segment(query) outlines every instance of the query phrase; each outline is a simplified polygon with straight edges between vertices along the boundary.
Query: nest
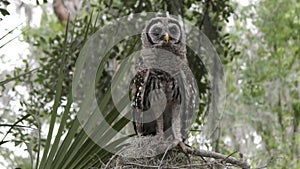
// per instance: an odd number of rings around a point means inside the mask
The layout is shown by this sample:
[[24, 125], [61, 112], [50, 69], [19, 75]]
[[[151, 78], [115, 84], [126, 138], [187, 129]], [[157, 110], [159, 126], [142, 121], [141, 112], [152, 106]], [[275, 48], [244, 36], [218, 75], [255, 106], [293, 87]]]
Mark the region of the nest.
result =
[[127, 143], [128, 146], [125, 147], [110, 159], [110, 160], [104, 168], [113, 168], [122, 169], [127, 168], [134, 169], [157, 168], [162, 168], [160, 169], [169, 168], [199, 168], [204, 169], [210, 167], [201, 157], [197, 156], [191, 156], [186, 154], [178, 147], [173, 147], [172, 141], [165, 140], [161, 141], [155, 136], [147, 136], [143, 137], [138, 137], [134, 138]]

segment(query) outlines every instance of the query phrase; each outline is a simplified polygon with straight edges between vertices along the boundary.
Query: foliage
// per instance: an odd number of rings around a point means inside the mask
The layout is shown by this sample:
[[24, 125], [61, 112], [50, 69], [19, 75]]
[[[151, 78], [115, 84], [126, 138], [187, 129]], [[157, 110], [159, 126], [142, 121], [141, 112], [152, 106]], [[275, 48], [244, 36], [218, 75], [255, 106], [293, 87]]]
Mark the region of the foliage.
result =
[[295, 13], [300, 7], [299, 3], [289, 4], [282, 1], [268, 1], [262, 0], [254, 4], [250, 4], [240, 9], [241, 16], [237, 16], [231, 35], [231, 41], [240, 49], [241, 53], [239, 56], [234, 58], [233, 62], [227, 65], [228, 75], [227, 84], [229, 88], [228, 99], [229, 101], [226, 115], [230, 124], [235, 124], [226, 130], [224, 135], [228, 136], [230, 134], [230, 139], [235, 143], [236, 149], [249, 155], [252, 159], [254, 164], [259, 164], [262, 166], [268, 164], [270, 168], [297, 168], [299, 165], [299, 141], [296, 140], [299, 134], [299, 123], [298, 108], [300, 95], [299, 80], [299, 19]]
[[[6, 6], [10, 4], [11, 3], [6, 0], [2, 0], [0, 3], [0, 14], [3, 16], [10, 15], [10, 13], [6, 10], [8, 9], [5, 9]], [[0, 22], [2, 19], [3, 18], [0, 18]], [[5, 7], [2, 7], [3, 6]]]
[[[142, 12], [160, 12], [163, 16], [167, 10], [171, 14], [182, 16], [185, 20], [201, 29], [212, 42], [225, 66], [227, 81], [227, 105], [222, 126], [218, 129], [223, 131], [215, 143], [208, 142], [207, 147], [229, 154], [237, 150], [249, 158], [253, 167], [259, 167], [267, 165], [271, 168], [298, 168], [300, 134], [299, 133], [300, 109], [299, 56], [299, 16], [297, 16], [300, 6], [299, 2], [289, 3], [280, 0], [272, 1], [262, 0], [244, 7], [239, 6], [227, 0], [215, 0], [197, 1], [193, 0], [179, 1], [150, 0], [128, 1], [115, 0], [107, 1], [98, 0], [91, 2], [89, 11], [82, 11], [83, 15], [76, 18], [67, 25], [61, 26], [54, 15], [50, 15], [45, 11], [40, 27], [24, 29], [24, 38], [31, 46], [31, 58], [35, 60], [34, 65], [38, 65], [38, 69], [33, 72], [28, 61], [24, 61], [26, 68], [16, 68], [14, 76], [8, 76], [7, 80], [0, 82], [3, 86], [10, 80], [28, 87], [30, 99], [21, 99], [20, 117], [12, 123], [11, 128], [8, 133], [14, 135], [14, 141], [2, 139], [1, 144], [5, 144], [9, 141], [18, 144], [22, 142], [32, 145], [31, 153], [35, 168], [75, 168], [98, 167], [103, 166], [102, 162], [107, 162], [111, 154], [102, 149], [87, 136], [74, 115], [78, 112], [77, 103], [73, 103], [71, 92], [71, 85], [74, 72], [74, 65], [82, 47], [86, 41], [95, 31], [119, 17]], [[121, 130], [129, 121], [124, 118], [118, 118], [119, 113], [112, 103], [111, 97], [109, 93], [111, 80], [122, 60], [142, 47], [137, 36], [123, 41], [111, 49], [97, 72], [98, 80], [95, 86], [99, 105], [109, 123], [117, 130]], [[208, 99], [209, 80], [206, 76], [206, 71], [200, 61], [196, 60], [192, 52], [188, 51], [190, 65], [199, 80], [198, 85], [203, 98], [207, 103]], [[204, 122], [197, 118], [194, 130], [190, 136], [197, 138], [199, 126]], [[224, 29], [234, 11], [234, 26], [229, 29], [229, 34]], [[99, 135], [99, 141], [106, 142], [113, 137], [108, 134]], [[25, 132], [20, 125], [25, 125], [35, 130], [31, 132]], [[48, 133], [44, 134], [41, 130], [44, 126], [48, 126]], [[200, 114], [204, 111], [206, 107], [205, 103], [200, 106]], [[100, 130], [109, 133], [110, 129], [104, 128]], [[125, 137], [111, 144], [116, 145]], [[54, 131], [54, 126], [59, 126], [58, 131]], [[84, 99], [80, 104], [90, 101]]]

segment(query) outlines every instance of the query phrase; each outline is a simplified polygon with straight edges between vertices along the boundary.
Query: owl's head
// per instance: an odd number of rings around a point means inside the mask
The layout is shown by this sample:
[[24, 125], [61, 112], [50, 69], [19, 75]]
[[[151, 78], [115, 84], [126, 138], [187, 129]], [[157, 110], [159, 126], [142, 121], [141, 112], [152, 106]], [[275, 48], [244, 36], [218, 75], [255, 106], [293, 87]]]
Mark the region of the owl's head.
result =
[[184, 31], [179, 21], [173, 18], [167, 17], [158, 17], [151, 19], [146, 25], [143, 31], [142, 36], [143, 48], [155, 48], [164, 49], [174, 53], [175, 54], [185, 56], [185, 36]]

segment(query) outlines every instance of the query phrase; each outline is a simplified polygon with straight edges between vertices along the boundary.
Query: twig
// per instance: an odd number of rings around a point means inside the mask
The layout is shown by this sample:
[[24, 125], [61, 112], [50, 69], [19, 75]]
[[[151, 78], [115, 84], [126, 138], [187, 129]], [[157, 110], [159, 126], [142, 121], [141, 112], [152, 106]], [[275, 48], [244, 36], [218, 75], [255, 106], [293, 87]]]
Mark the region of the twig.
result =
[[130, 163], [126, 163], [126, 165], [132, 165], [142, 167], [154, 168], [158, 168], [160, 166], [150, 165], [145, 165], [136, 163], [128, 162]]
[[224, 161], [228, 158], [237, 153], [237, 151], [234, 151], [234, 152], [230, 154], [224, 159], [221, 160]]
[[216, 152], [211, 151], [199, 150], [193, 147], [187, 147], [187, 149], [186, 149], [188, 153], [198, 156], [208, 157], [216, 159], [221, 159], [227, 163], [228, 163], [239, 166], [240, 167], [243, 169], [250, 169], [250, 166], [245, 162], [237, 159], [233, 157], [227, 156], [224, 155]]
[[107, 169], [114, 158], [120, 154], [124, 149], [124, 147], [122, 148], [112, 156], [105, 166], [105, 168], [103, 169]]
[[210, 162], [212, 163], [198, 164], [192, 164], [177, 166], [180, 168], [193, 167], [199, 167], [210, 166], [214, 164], [216, 164], [216, 162]]
[[171, 143], [167, 148], [162, 158], [158, 167], [160, 169], [160, 168], [165, 157], [167, 153], [172, 145]]
[[[157, 168], [160, 166], [152, 165], [147, 165], [135, 163], [129, 162], [131, 163], [126, 163], [126, 165], [132, 165], [142, 167], [153, 168]], [[173, 169], [180, 169], [180, 167], [171, 167], [167, 166], [169, 167], [162, 167], [162, 169], [164, 168]]]

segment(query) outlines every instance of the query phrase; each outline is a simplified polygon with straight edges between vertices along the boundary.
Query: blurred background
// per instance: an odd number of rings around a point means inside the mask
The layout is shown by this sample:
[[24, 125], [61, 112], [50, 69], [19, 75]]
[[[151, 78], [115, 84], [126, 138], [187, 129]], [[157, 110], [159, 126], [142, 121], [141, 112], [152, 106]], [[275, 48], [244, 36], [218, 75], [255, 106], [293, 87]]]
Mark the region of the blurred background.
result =
[[[85, 135], [76, 118], [78, 107], [71, 99], [71, 86], [76, 60], [86, 40], [100, 28], [120, 17], [143, 12], [157, 12], [163, 15], [170, 14], [182, 17], [186, 21], [198, 28], [209, 38], [217, 52], [224, 67], [226, 94], [226, 104], [213, 141], [201, 138], [201, 126], [205, 125], [203, 120], [209, 99], [209, 79], [201, 61], [194, 61], [195, 57], [191, 52], [189, 62], [194, 74], [200, 75], [198, 84], [202, 101], [198, 117], [189, 136], [189, 144], [225, 154], [238, 151], [253, 168], [300, 168], [300, 47], [300, 1], [269, 0], [176, 0], [142, 0], [132, 1], [110, 0], [93, 0], [89, 1], [73, 0], [1, 0], [0, 5], [0, 118], [0, 168], [78, 168], [101, 167], [112, 155], [99, 147]], [[114, 106], [107, 95], [112, 77], [119, 67], [122, 60], [141, 47], [138, 36], [126, 40], [111, 49], [105, 63], [99, 70], [101, 77], [96, 85], [97, 97], [102, 108], [107, 114], [106, 118], [115, 117], [110, 123], [120, 130], [129, 122], [116, 117], [116, 112], [112, 110]], [[238, 153], [232, 156], [238, 157]]]

